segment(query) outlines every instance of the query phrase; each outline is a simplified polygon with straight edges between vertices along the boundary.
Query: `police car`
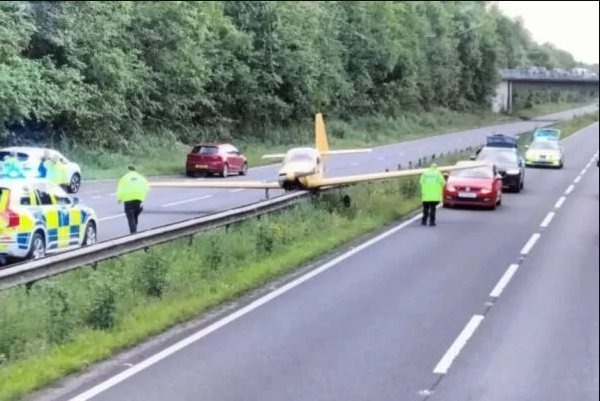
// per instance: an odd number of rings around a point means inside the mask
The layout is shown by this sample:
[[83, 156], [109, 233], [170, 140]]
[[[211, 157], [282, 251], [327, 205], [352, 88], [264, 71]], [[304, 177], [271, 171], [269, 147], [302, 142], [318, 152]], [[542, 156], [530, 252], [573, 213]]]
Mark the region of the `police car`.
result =
[[518, 148], [518, 140], [515, 136], [511, 136], [502, 134], [494, 134], [487, 137], [485, 146], [478, 150], [475, 155], [471, 155], [471, 160], [485, 161], [495, 165], [498, 169], [499, 174], [502, 176], [503, 186], [510, 189], [514, 192], [518, 193], [524, 188], [525, 180], [525, 159], [521, 154]]
[[70, 193], [77, 193], [81, 185], [82, 175], [80, 166], [76, 163], [69, 160], [62, 154], [56, 150], [48, 148], [28, 147], [18, 147], [8, 147], [0, 149], [0, 163], [7, 156], [14, 152], [19, 163], [20, 171], [13, 173], [14, 177], [20, 176], [26, 178], [40, 178], [39, 169], [44, 152], [48, 152], [51, 158], [53, 157], [62, 158], [66, 163], [66, 170], [69, 181], [65, 188]]
[[86, 206], [79, 204], [78, 198], [71, 198], [61, 187], [46, 179], [13, 179], [5, 177], [0, 177], [0, 263], [5, 264], [8, 258], [23, 259], [38, 259], [50, 254], [67, 251], [97, 242], [97, 231], [98, 219], [94, 210]]

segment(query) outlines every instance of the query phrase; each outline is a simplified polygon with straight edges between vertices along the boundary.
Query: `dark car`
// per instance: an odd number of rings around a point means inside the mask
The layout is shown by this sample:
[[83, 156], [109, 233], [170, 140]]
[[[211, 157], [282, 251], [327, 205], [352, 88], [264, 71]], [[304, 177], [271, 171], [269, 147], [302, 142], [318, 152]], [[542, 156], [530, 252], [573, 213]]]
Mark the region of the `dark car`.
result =
[[480, 161], [485, 161], [490, 163], [496, 165], [503, 181], [503, 186], [514, 192], [518, 193], [524, 188], [525, 176], [525, 163], [524, 159], [519, 153], [517, 149], [513, 148], [483, 146], [473, 159]]
[[235, 147], [228, 143], [200, 143], [195, 146], [187, 156], [186, 163], [186, 174], [189, 176], [207, 175], [218, 174], [224, 177], [233, 174], [246, 175], [248, 171], [248, 165], [247, 158], [238, 151]]

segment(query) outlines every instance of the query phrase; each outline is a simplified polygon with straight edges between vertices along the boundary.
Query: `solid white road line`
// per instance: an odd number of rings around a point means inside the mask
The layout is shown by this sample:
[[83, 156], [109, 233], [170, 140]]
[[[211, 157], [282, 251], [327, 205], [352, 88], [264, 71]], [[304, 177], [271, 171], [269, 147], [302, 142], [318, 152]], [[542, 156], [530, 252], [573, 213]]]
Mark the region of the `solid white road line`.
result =
[[540, 237], [542, 235], [538, 233], [534, 233], [527, 242], [524, 246], [521, 251], [521, 255], [527, 255], [532, 249]]
[[556, 208], [558, 209], [559, 208], [563, 205], [566, 200], [566, 198], [567, 197], [563, 196], [556, 202], [555, 207]]
[[540, 225], [540, 227], [544, 228], [548, 227], [550, 223], [554, 217], [555, 216], [555, 212], [549, 212], [545, 218]]
[[498, 298], [501, 294], [506, 286], [512, 278], [515, 273], [520, 266], [517, 264], [511, 264], [496, 285], [489, 295], [494, 298]]
[[206, 195], [200, 197], [187, 199], [185, 200], [174, 202], [161, 205], [161, 207], [165, 208], [178, 205], [197, 201], [210, 198], [214, 195]]
[[462, 349], [485, 317], [481, 315], [474, 315], [467, 324], [463, 330], [433, 370], [433, 373], [438, 374], [446, 374], [454, 360], [459, 354]]
[[122, 214], [114, 215], [101, 218], [98, 219], [99, 222], [106, 221], [106, 220], [110, 220], [123, 217], [126, 215], [123, 212]]
[[157, 363], [163, 359], [177, 352], [223, 327], [267, 303], [316, 276], [328, 270], [365, 249], [380, 242], [381, 241], [421, 219], [422, 214], [419, 214], [399, 225], [367, 241], [319, 267], [311, 271], [287, 284], [271, 292], [238, 310], [230, 314], [186, 338], [154, 355], [126, 370], [97, 385], [73, 398], [69, 401], [86, 401], [107, 390], [143, 370]]
[[240, 192], [246, 190], [243, 188], [240, 188], [231, 190], [229, 191], [232, 193]]
[[565, 191], [566, 196], [567, 195], [570, 194], [573, 190], [574, 189], [574, 185], [570, 185]]

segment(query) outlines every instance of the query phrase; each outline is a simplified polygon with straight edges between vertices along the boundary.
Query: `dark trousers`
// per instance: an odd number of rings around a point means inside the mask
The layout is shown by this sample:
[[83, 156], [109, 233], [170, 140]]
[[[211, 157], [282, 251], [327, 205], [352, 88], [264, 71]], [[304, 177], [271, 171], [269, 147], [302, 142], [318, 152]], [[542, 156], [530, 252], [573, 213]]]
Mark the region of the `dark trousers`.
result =
[[424, 225], [426, 224], [428, 219], [429, 219], [429, 224], [433, 226], [436, 222], [436, 208], [439, 203], [439, 202], [434, 201], [432, 202], [423, 202], [423, 209], [422, 224]]
[[128, 201], [124, 202], [124, 211], [128, 222], [130, 233], [133, 234], [137, 232], [138, 218], [142, 210], [141, 204], [142, 202], [138, 200], [134, 200], [132, 201]]

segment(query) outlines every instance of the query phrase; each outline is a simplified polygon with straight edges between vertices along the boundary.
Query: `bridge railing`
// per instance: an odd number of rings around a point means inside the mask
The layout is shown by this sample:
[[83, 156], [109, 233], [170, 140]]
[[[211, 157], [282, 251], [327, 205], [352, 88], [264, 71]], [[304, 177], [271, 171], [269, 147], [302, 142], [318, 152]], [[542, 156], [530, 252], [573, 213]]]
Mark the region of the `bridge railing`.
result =
[[563, 81], [566, 80], [576, 82], [598, 82], [599, 78], [598, 75], [587, 75], [568, 72], [561, 72], [549, 70], [544, 71], [524, 69], [510, 69], [502, 71], [502, 79], [527, 79], [550, 80], [559, 80]]

